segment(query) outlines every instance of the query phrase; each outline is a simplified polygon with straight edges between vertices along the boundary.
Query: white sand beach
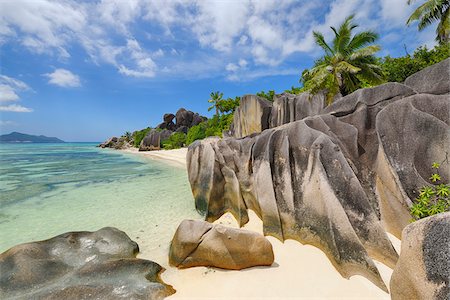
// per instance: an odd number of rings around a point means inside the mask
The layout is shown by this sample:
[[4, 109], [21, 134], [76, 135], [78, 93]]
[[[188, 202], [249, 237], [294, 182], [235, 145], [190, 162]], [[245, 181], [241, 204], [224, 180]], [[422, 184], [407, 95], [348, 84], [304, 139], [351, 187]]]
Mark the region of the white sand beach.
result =
[[160, 160], [166, 163], [177, 167], [186, 168], [186, 160], [187, 148], [183, 148], [170, 150], [143, 151], [139, 152], [137, 148], [136, 148], [130, 148], [121, 150], [120, 151], [127, 153], [137, 154], [150, 159]]
[[[174, 287], [177, 292], [169, 299], [241, 299], [256, 298], [285, 299], [289, 298], [304, 299], [390, 299], [389, 295], [361, 276], [354, 276], [349, 279], [343, 278], [337, 271], [322, 251], [315, 247], [309, 245], [305, 245], [293, 240], [288, 240], [283, 243], [277, 239], [269, 236], [267, 237], [272, 244], [275, 256], [275, 263], [270, 267], [256, 267], [238, 271], [222, 270], [214, 268], [198, 267], [186, 269], [178, 269], [170, 266], [168, 262], [169, 239], [163, 247], [156, 249], [147, 243], [145, 237], [139, 240], [141, 252], [138, 257], [152, 260], [162, 265], [166, 270], [162, 275], [163, 280]], [[146, 152], [139, 152], [134, 150], [126, 150], [126, 152], [141, 155], [153, 159], [157, 159], [178, 167], [185, 167], [187, 148], [173, 150], [165, 150]], [[262, 222], [253, 211], [249, 211], [250, 222], [242, 228], [262, 233], [263, 231]], [[380, 263], [375, 261], [386, 284], [388, 286], [393, 270]], [[237, 228], [238, 224], [232, 215], [228, 213], [215, 222]], [[396, 249], [400, 251], [400, 241], [393, 236], [389, 235]], [[175, 229], [179, 224], [174, 224]]]

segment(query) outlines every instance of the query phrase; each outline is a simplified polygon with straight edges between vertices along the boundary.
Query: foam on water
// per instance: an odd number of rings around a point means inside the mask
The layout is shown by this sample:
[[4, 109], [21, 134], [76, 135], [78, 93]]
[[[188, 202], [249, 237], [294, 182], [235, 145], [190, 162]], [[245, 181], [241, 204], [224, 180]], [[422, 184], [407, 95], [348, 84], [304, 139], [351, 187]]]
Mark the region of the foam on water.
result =
[[131, 154], [122, 154], [115, 151], [95, 148], [95, 144], [0, 144], [0, 253], [17, 244], [32, 241], [46, 239], [68, 231], [94, 231], [106, 226], [114, 226], [126, 232], [136, 242], [145, 237], [147, 246], [156, 249], [171, 238], [181, 220], [188, 218], [198, 218], [185, 170], [154, 161], [149, 161]]

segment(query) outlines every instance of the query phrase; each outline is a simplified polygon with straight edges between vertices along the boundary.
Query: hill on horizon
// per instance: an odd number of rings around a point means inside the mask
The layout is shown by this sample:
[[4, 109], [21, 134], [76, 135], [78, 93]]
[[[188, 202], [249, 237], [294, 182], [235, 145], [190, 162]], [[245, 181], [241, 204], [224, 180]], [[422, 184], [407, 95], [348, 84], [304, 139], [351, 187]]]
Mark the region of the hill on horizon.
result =
[[64, 141], [55, 137], [49, 137], [42, 135], [36, 136], [38, 135], [32, 135], [16, 132], [12, 132], [9, 134], [0, 135], [0, 143], [64, 143]]

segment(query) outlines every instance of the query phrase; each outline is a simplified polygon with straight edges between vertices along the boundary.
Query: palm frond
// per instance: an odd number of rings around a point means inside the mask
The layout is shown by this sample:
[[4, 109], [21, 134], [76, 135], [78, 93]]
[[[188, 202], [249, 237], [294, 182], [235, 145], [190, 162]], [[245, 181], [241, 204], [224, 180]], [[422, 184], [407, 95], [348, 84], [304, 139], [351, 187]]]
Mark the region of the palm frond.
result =
[[333, 53], [333, 51], [330, 46], [326, 43], [325, 39], [322, 33], [314, 31], [313, 34], [316, 44], [320, 46], [326, 53], [331, 54]]
[[376, 41], [378, 39], [379, 35], [376, 33], [372, 31], [364, 31], [354, 35], [348, 46], [349, 50], [349, 51], [356, 50]]
[[349, 58], [350, 60], [354, 60], [363, 57], [365, 57], [373, 55], [380, 50], [380, 46], [376, 45], [371, 45], [357, 50], [351, 54]]
[[350, 73], [354, 74], [358, 73], [361, 69], [345, 61], [340, 61], [336, 66], [336, 71], [340, 73]]

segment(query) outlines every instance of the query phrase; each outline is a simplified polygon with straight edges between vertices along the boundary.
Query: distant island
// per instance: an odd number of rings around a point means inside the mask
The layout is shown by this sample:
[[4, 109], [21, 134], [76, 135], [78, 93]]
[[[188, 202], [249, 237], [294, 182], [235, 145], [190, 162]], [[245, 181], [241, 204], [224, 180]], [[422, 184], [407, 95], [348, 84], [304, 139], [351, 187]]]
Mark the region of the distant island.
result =
[[55, 137], [48, 137], [43, 135], [35, 136], [37, 135], [32, 135], [16, 132], [11, 132], [13, 133], [2, 135], [0, 135], [0, 143], [63, 143], [65, 142]]

